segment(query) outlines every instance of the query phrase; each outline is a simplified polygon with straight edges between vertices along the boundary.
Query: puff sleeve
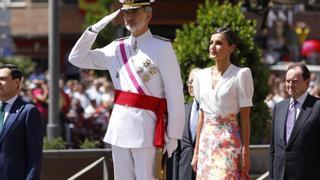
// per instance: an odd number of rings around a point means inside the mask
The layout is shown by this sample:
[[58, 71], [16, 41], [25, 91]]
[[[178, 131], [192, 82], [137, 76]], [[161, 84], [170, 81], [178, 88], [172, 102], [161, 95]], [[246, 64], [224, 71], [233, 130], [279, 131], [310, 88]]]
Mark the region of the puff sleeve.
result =
[[248, 107], [253, 106], [252, 98], [253, 96], [254, 89], [252, 76], [251, 71], [249, 68], [241, 68], [241, 69], [238, 74], [237, 80], [237, 84], [238, 86], [237, 91], [238, 97], [239, 107]]

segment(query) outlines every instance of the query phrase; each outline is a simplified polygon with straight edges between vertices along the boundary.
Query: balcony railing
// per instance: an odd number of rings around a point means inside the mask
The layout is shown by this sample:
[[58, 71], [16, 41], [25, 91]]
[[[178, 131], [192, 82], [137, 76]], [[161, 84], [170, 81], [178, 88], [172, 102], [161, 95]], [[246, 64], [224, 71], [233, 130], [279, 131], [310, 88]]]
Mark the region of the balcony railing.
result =
[[88, 165], [88, 166], [84, 168], [69, 178], [67, 179], [70, 180], [74, 180], [80, 177], [86, 173], [87, 173], [92, 169], [94, 168], [101, 163], [103, 164], [103, 180], [108, 180], [108, 174], [107, 167], [105, 159], [105, 157], [101, 157], [101, 158]]

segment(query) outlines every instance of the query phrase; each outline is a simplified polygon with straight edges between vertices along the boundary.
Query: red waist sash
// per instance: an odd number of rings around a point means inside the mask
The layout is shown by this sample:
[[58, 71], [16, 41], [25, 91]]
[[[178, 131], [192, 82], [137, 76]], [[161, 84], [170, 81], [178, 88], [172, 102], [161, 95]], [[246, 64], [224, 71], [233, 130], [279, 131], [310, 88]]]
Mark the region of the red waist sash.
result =
[[152, 111], [156, 114], [157, 118], [156, 123], [154, 139], [154, 145], [159, 148], [163, 148], [165, 141], [164, 139], [166, 122], [165, 119], [165, 115], [167, 115], [167, 108], [166, 99], [162, 98], [152, 97], [154, 96], [143, 95], [135, 93], [117, 90], [115, 90], [115, 94], [114, 103], [117, 104], [122, 105], [126, 105], [132, 107], [148, 110]]

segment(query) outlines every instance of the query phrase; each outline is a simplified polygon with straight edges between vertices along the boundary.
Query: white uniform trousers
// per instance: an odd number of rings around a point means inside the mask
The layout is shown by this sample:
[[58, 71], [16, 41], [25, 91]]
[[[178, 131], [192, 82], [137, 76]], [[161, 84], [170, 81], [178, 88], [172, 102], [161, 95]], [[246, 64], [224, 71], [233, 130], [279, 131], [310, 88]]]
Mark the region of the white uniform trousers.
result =
[[155, 163], [156, 149], [155, 147], [141, 148], [123, 148], [116, 146], [112, 146], [112, 154], [113, 158], [114, 172], [115, 180], [155, 180], [154, 171]]

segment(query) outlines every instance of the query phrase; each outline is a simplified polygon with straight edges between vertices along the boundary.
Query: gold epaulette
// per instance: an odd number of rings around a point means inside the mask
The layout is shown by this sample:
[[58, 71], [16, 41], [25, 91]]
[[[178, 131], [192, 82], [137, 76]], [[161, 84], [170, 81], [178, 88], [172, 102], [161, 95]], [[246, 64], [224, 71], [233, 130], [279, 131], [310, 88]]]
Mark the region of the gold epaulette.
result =
[[156, 35], [153, 35], [153, 37], [154, 37], [161, 40], [171, 42], [171, 40], [167, 38]]

